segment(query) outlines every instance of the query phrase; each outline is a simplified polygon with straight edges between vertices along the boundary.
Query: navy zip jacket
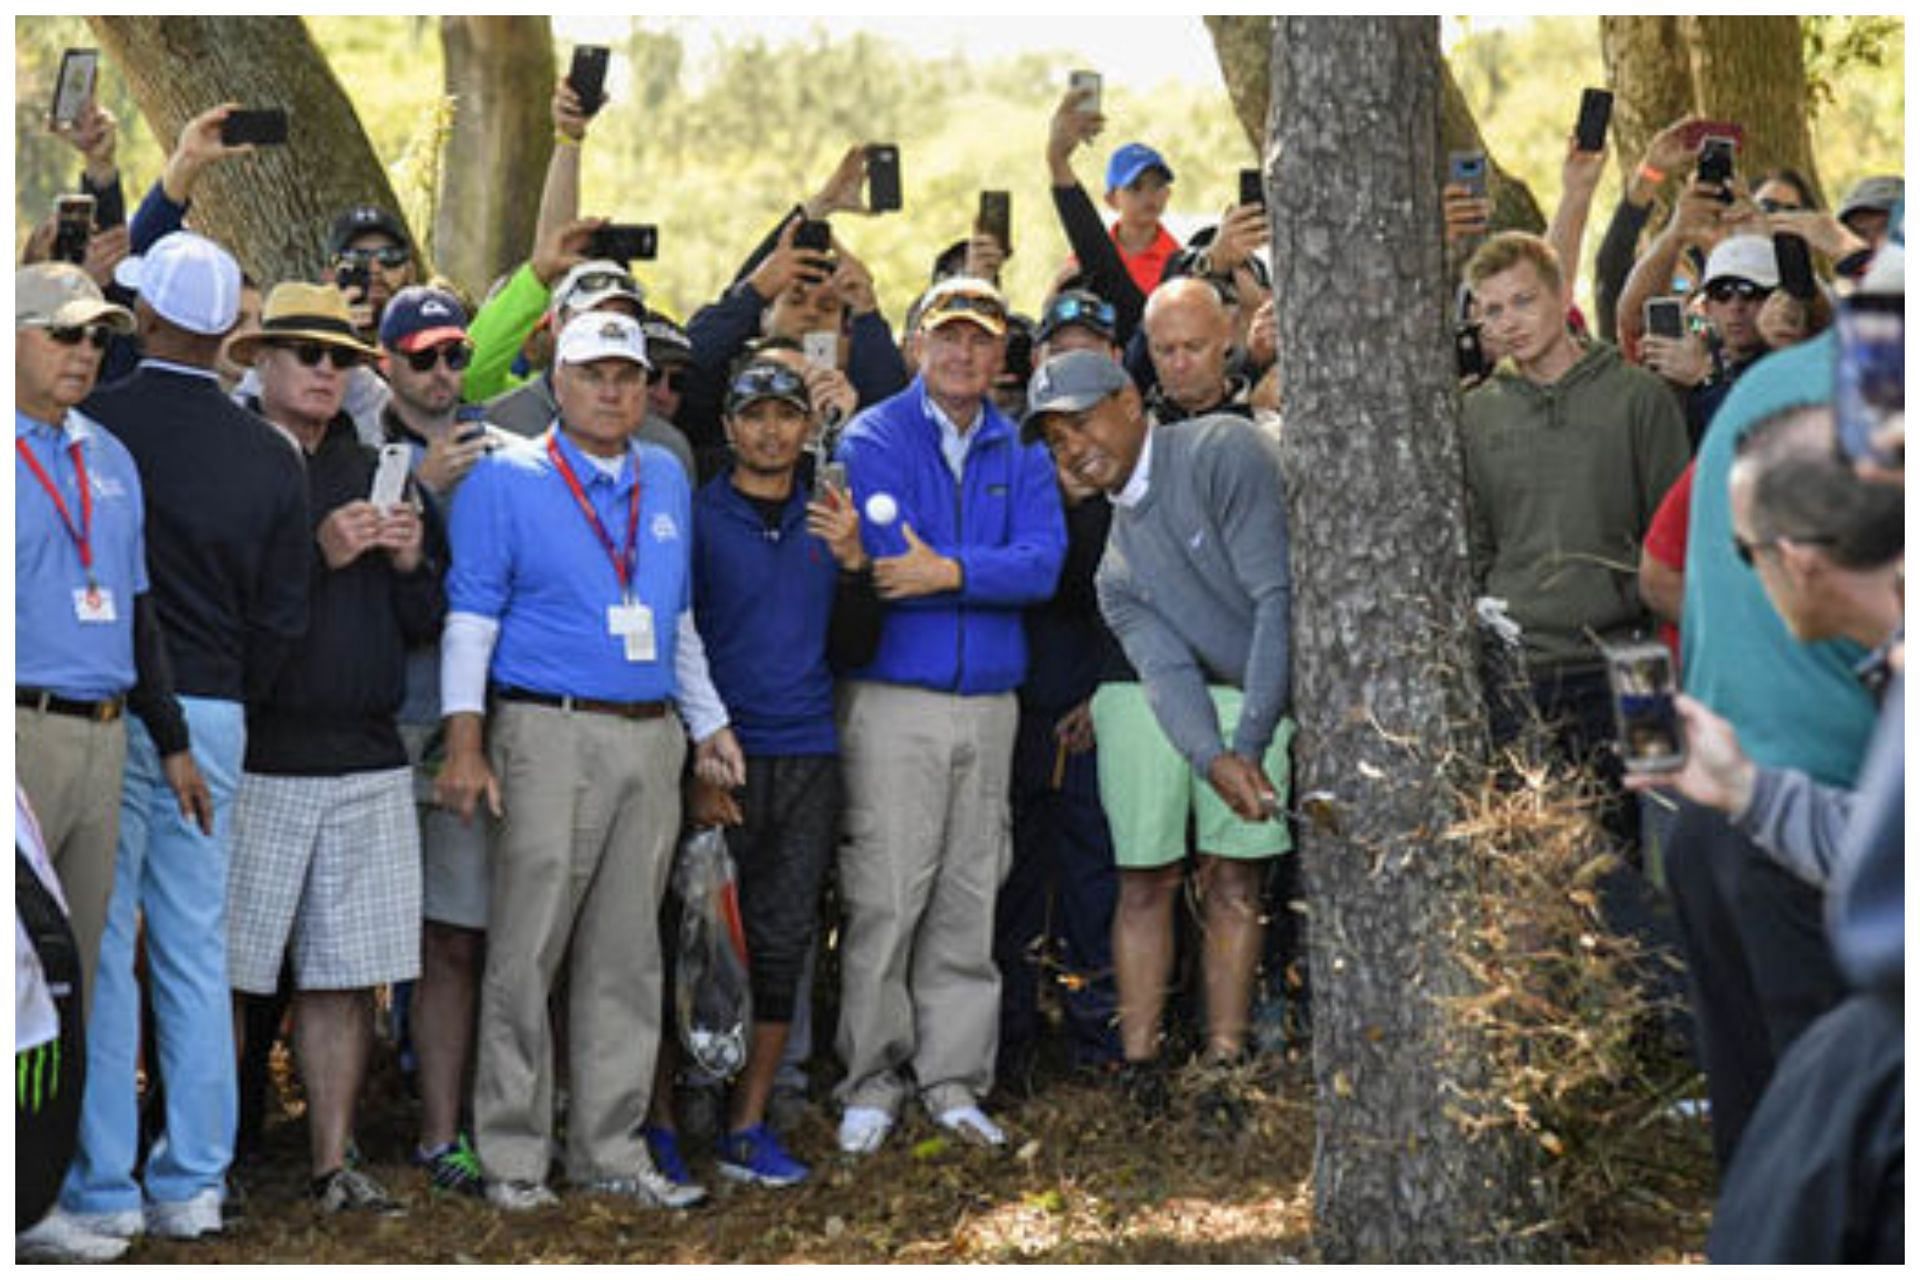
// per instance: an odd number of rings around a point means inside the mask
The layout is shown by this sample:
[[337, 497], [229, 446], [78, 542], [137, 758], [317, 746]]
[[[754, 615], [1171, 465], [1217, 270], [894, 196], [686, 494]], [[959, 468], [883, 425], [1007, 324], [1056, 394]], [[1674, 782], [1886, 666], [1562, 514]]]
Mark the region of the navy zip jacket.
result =
[[[900, 555], [907, 549], [901, 526], [909, 523], [923, 543], [960, 563], [963, 583], [958, 590], [888, 602], [877, 656], [852, 676], [964, 695], [994, 694], [1014, 690], [1026, 676], [1026, 649], [1022, 610], [1053, 595], [1067, 544], [1053, 464], [1043, 445], [1021, 445], [1015, 424], [989, 402], [983, 401], [982, 417], [973, 430], [961, 481], [957, 483], [940, 449], [940, 428], [930, 414], [923, 380], [916, 377], [906, 390], [859, 414], [844, 434], [837, 451], [862, 514], [862, 538], [875, 559]], [[882, 493], [892, 498], [898, 516], [887, 522], [875, 521], [871, 500]]]

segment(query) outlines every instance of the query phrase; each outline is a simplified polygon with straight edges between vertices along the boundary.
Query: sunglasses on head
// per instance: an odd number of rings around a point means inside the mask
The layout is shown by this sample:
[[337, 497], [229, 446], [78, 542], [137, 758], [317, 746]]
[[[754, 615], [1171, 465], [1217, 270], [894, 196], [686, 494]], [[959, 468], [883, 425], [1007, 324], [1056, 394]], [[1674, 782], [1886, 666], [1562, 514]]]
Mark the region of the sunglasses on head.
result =
[[86, 340], [97, 350], [105, 350], [109, 344], [111, 331], [106, 324], [97, 323], [86, 325], [50, 325], [42, 326], [50, 339], [59, 345], [72, 347]]
[[366, 264], [376, 263], [386, 270], [398, 270], [411, 262], [411, 252], [403, 246], [391, 245], [377, 248], [350, 249], [343, 251], [338, 258], [339, 263]]
[[972, 294], [953, 293], [940, 300], [928, 313], [929, 317], [961, 313], [974, 313], [1004, 322], [1007, 313], [1004, 305], [996, 299]]
[[1789, 212], [1798, 212], [1802, 210], [1803, 206], [1769, 197], [1763, 197], [1756, 200], [1757, 206], [1764, 212], [1770, 213]]
[[636, 293], [640, 290], [633, 276], [624, 272], [606, 271], [597, 271], [582, 275], [575, 280], [569, 292], [569, 297], [617, 288]]
[[1057, 301], [1050, 310], [1047, 318], [1055, 328], [1071, 324], [1089, 324], [1111, 334], [1116, 326], [1115, 308], [1104, 299], [1088, 300], [1068, 296]]
[[806, 396], [805, 381], [798, 373], [782, 365], [764, 364], [750, 367], [738, 374], [730, 384], [729, 397], [733, 402], [740, 403], [752, 398]]
[[455, 372], [466, 370], [473, 356], [473, 346], [465, 342], [453, 342], [403, 354], [407, 363], [414, 372], [423, 374], [433, 369], [443, 358], [448, 369]]
[[685, 390], [686, 374], [683, 369], [675, 368], [673, 369], [653, 369], [648, 372], [647, 381], [649, 386], [665, 385], [670, 392], [680, 393]]
[[345, 371], [359, 363], [361, 357], [352, 350], [316, 342], [298, 343], [273, 343], [277, 349], [290, 352], [299, 364], [309, 368], [316, 368], [324, 361], [330, 362], [334, 370]]
[[1771, 288], [1759, 285], [1751, 281], [1736, 279], [1723, 279], [1715, 281], [1707, 286], [1707, 295], [1710, 300], [1717, 303], [1724, 303], [1737, 298], [1750, 301], [1763, 298], [1772, 292]]

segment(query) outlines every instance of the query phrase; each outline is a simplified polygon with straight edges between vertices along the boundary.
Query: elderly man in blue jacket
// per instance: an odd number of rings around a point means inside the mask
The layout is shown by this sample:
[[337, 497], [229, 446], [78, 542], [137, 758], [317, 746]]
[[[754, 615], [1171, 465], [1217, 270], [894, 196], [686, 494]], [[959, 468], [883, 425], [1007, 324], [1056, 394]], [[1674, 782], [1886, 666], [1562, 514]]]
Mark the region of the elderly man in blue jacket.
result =
[[920, 309], [921, 373], [907, 389], [860, 414], [839, 445], [886, 611], [876, 657], [853, 675], [842, 707], [847, 836], [838, 867], [844, 908], [840, 1054], [847, 1067], [839, 1142], [848, 1153], [874, 1152], [889, 1133], [912, 1086], [936, 1122], [966, 1139], [998, 1146], [1006, 1137], [978, 1105], [993, 1083], [1000, 982], [992, 957], [995, 897], [1010, 861], [1009, 775], [1018, 712], [1015, 692], [1027, 667], [1021, 610], [1052, 595], [1064, 555], [1065, 531], [1050, 460], [1042, 447], [1021, 444], [1016, 427], [987, 397], [1004, 354], [1007, 310], [1002, 297], [984, 280], [956, 276], [931, 289]]

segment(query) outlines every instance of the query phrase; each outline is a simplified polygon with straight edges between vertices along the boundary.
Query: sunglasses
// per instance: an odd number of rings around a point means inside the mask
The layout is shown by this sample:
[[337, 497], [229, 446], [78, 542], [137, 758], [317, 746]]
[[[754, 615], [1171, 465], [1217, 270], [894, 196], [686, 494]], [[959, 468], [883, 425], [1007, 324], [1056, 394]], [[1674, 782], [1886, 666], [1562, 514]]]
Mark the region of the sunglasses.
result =
[[474, 349], [471, 344], [463, 342], [453, 342], [418, 351], [403, 353], [405, 361], [414, 372], [423, 374], [432, 370], [443, 358], [448, 369], [455, 372], [460, 372], [466, 369], [471, 361]]
[[1737, 298], [1748, 301], [1763, 299], [1774, 290], [1749, 281], [1736, 279], [1720, 279], [1708, 285], [1706, 292], [1709, 299], [1717, 303], [1725, 303]]
[[1052, 328], [1073, 324], [1089, 325], [1110, 334], [1116, 329], [1116, 315], [1114, 307], [1103, 299], [1087, 300], [1075, 297], [1068, 297], [1057, 300], [1047, 313], [1047, 320]]
[[577, 278], [569, 291], [569, 297], [616, 288], [638, 294], [640, 289], [633, 277], [629, 273], [610, 271], [589, 272]]
[[343, 251], [338, 257], [337, 262], [345, 264], [377, 264], [387, 270], [397, 270], [407, 265], [411, 260], [411, 252], [403, 246], [391, 245], [373, 249], [353, 249]]
[[1770, 213], [1791, 212], [1798, 212], [1802, 210], [1803, 206], [1778, 200], [1773, 198], [1760, 198], [1756, 200], [1757, 206], [1764, 212]]
[[647, 381], [649, 386], [665, 385], [669, 391], [678, 394], [684, 391], [686, 383], [686, 372], [678, 368], [669, 370], [654, 369], [648, 372]]
[[929, 318], [953, 314], [974, 313], [1004, 323], [1007, 314], [1004, 306], [998, 299], [969, 294], [953, 293], [940, 300], [927, 314]]
[[273, 343], [274, 348], [292, 353], [298, 363], [309, 368], [319, 367], [323, 360], [329, 362], [335, 370], [342, 371], [350, 369], [360, 362], [361, 358], [359, 354], [351, 350], [315, 342], [300, 343]]
[[90, 342], [94, 349], [104, 351], [110, 343], [111, 331], [107, 325], [97, 323], [88, 325], [43, 326], [49, 338], [58, 345], [70, 347], [79, 345], [83, 340]]
[[1731, 536], [1733, 549], [1737, 558], [1750, 569], [1754, 566], [1754, 558], [1759, 552], [1770, 549], [1785, 541], [1791, 541], [1799, 544], [1819, 546], [1830, 545], [1835, 541], [1830, 537], [1816, 535], [1806, 536], [1796, 536], [1780, 535], [1752, 542], [1745, 540], [1735, 531]]
[[781, 365], [757, 365], [744, 370], [733, 379], [729, 389], [729, 400], [737, 404], [752, 398], [807, 396], [804, 379], [796, 372]]

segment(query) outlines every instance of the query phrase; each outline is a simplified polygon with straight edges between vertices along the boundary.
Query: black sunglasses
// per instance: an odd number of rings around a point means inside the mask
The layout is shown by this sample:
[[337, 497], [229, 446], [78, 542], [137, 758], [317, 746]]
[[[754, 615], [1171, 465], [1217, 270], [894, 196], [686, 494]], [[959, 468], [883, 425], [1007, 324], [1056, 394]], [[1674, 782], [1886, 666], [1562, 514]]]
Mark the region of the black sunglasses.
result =
[[1778, 200], [1770, 197], [1756, 199], [1757, 206], [1764, 212], [1773, 213], [1802, 211], [1803, 206]]
[[310, 368], [318, 367], [324, 360], [330, 363], [335, 370], [344, 371], [353, 367], [362, 360], [359, 354], [349, 349], [313, 342], [300, 343], [278, 343], [272, 344], [278, 349], [290, 352], [301, 365]]
[[104, 351], [109, 344], [111, 332], [107, 324], [97, 324], [85, 325], [46, 326], [46, 333], [52, 341], [63, 346], [76, 346], [84, 340], [89, 341], [95, 349]]
[[443, 358], [448, 369], [455, 372], [461, 372], [467, 368], [473, 356], [473, 346], [465, 342], [453, 342], [418, 351], [403, 353], [407, 363], [414, 372], [423, 374], [433, 369]]
[[1817, 535], [1801, 536], [1778, 535], [1750, 543], [1735, 532], [1731, 536], [1734, 551], [1738, 559], [1749, 568], [1753, 567], [1755, 557], [1759, 552], [1773, 547], [1784, 541], [1790, 541], [1801, 544], [1818, 546], [1831, 545], [1834, 540], [1830, 537]]
[[376, 263], [386, 270], [397, 270], [408, 264], [412, 257], [411, 252], [403, 246], [390, 245], [377, 248], [369, 248], [344, 250], [338, 257], [338, 262], [365, 264]]
[[647, 380], [649, 386], [664, 385], [675, 394], [684, 392], [686, 381], [685, 370], [676, 368], [667, 370], [655, 369], [648, 371]]
[[1772, 289], [1747, 280], [1737, 279], [1719, 279], [1707, 286], [1707, 297], [1715, 303], [1725, 303], [1737, 298], [1750, 301], [1764, 298], [1771, 293]]

